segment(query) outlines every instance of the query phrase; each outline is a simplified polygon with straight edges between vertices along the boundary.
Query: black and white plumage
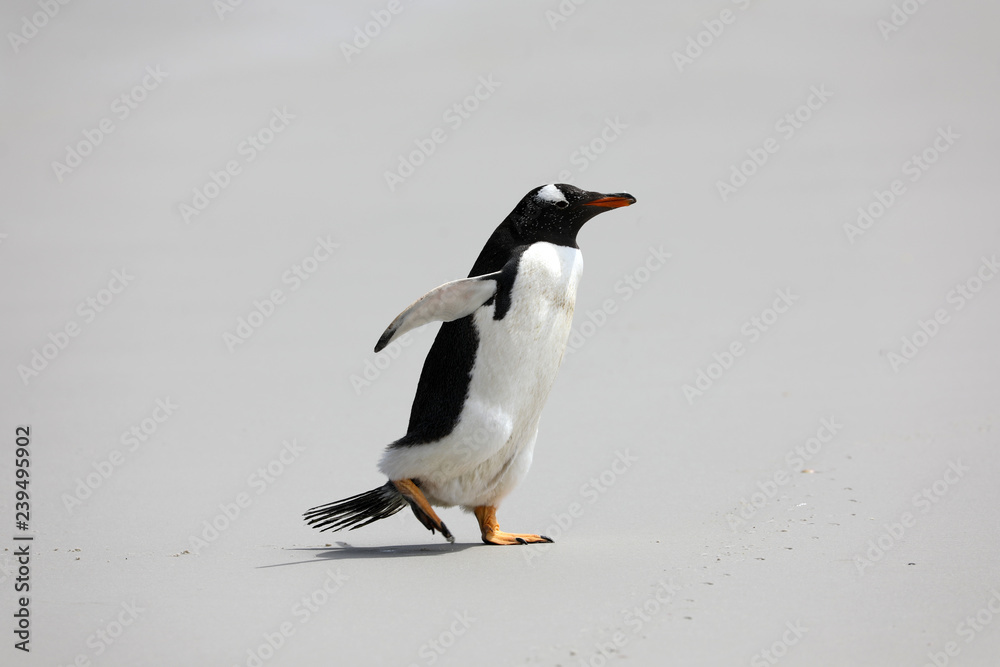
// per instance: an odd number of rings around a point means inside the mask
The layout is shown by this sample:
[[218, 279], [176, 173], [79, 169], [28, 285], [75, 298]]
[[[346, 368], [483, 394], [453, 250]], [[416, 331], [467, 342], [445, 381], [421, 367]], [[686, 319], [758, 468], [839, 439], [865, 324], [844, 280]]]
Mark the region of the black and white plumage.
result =
[[609, 195], [585, 191], [567, 184], [549, 184], [531, 190], [490, 236], [467, 278], [447, 283], [425, 294], [399, 315], [384, 332], [375, 349], [379, 351], [405, 332], [433, 321], [444, 321], [426, 358], [412, 407], [406, 435], [388, 446], [378, 466], [391, 482], [377, 489], [306, 512], [308, 523], [322, 530], [356, 528], [392, 514], [408, 503], [425, 526], [453, 538], [429, 505], [459, 506], [476, 512], [485, 542], [509, 544], [549, 540], [541, 536], [501, 533], [495, 521], [495, 507], [525, 476], [531, 464], [540, 415], [561, 363], [570, 332], [577, 290], [583, 266], [576, 235], [585, 223], [599, 213], [636, 202], [628, 193]]

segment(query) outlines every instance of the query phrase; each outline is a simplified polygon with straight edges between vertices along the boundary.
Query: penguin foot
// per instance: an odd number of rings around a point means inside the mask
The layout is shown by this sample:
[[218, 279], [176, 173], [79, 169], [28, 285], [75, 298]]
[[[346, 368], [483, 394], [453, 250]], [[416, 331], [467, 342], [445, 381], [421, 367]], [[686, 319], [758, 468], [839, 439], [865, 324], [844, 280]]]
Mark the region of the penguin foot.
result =
[[416, 483], [410, 479], [392, 480], [392, 483], [400, 494], [405, 498], [414, 514], [421, 523], [433, 533], [438, 530], [451, 544], [455, 541], [453, 536], [438, 516]]
[[492, 506], [480, 506], [473, 509], [480, 526], [483, 542], [487, 544], [506, 545], [537, 543], [552, 543], [552, 539], [542, 535], [510, 533], [500, 531], [496, 516], [496, 508]]

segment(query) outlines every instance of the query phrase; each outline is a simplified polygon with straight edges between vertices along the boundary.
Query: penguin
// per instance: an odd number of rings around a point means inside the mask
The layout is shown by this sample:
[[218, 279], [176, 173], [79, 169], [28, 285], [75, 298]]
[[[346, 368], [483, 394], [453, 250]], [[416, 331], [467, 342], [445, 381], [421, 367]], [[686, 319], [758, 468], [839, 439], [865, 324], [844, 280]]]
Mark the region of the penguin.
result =
[[423, 364], [405, 435], [387, 446], [377, 467], [390, 481], [376, 489], [305, 511], [306, 524], [321, 530], [356, 529], [394, 514], [408, 505], [422, 525], [453, 543], [455, 539], [433, 508], [458, 506], [475, 514], [484, 544], [503, 545], [553, 542], [542, 534], [501, 532], [496, 517], [497, 506], [527, 474], [532, 460], [541, 412], [560, 367], [568, 340], [583, 263], [576, 236], [585, 223], [598, 214], [637, 202], [629, 193], [601, 194], [566, 184], [546, 184], [529, 191], [490, 236], [466, 278], [445, 283], [417, 299], [390, 323], [375, 346], [376, 353], [410, 330], [435, 321], [443, 322]]

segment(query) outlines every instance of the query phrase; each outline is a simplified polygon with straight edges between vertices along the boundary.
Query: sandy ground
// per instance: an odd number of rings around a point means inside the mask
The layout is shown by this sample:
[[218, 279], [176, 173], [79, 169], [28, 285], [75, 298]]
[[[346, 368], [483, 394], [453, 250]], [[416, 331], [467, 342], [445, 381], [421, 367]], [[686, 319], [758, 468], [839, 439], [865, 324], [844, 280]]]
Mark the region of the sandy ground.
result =
[[[114, 3], [17, 0], [4, 5], [0, 244], [3, 356], [0, 366], [3, 665], [25, 665], [995, 665], [1000, 646], [998, 535], [1000, 272], [997, 5], [989, 2], [761, 2], [370, 2]], [[545, 413], [531, 475], [499, 511], [503, 528], [555, 536], [554, 546], [493, 548], [480, 544], [474, 518], [453, 508], [441, 514], [458, 539], [450, 546], [406, 512], [354, 533], [322, 535], [302, 525], [302, 510], [382, 484], [374, 465], [383, 446], [403, 433], [416, 379], [434, 326], [376, 356], [371, 346], [398, 311], [430, 287], [465, 275], [490, 231], [530, 188], [553, 180], [636, 195], [638, 205], [596, 218], [579, 236], [587, 262], [570, 350]], [[17, 427], [29, 426], [29, 526], [16, 528]], [[27, 597], [30, 654], [16, 649], [20, 597]], [[30, 547], [27, 578], [15, 554]]]

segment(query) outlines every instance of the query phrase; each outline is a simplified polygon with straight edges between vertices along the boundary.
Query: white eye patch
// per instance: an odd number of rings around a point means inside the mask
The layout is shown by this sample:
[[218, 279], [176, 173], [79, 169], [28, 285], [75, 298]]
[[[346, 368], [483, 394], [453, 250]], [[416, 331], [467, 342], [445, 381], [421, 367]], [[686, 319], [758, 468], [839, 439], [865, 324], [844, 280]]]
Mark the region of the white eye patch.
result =
[[567, 201], [563, 193], [553, 184], [548, 184], [541, 188], [538, 192], [536, 196], [539, 200], [551, 203], [562, 202], [567, 202]]

